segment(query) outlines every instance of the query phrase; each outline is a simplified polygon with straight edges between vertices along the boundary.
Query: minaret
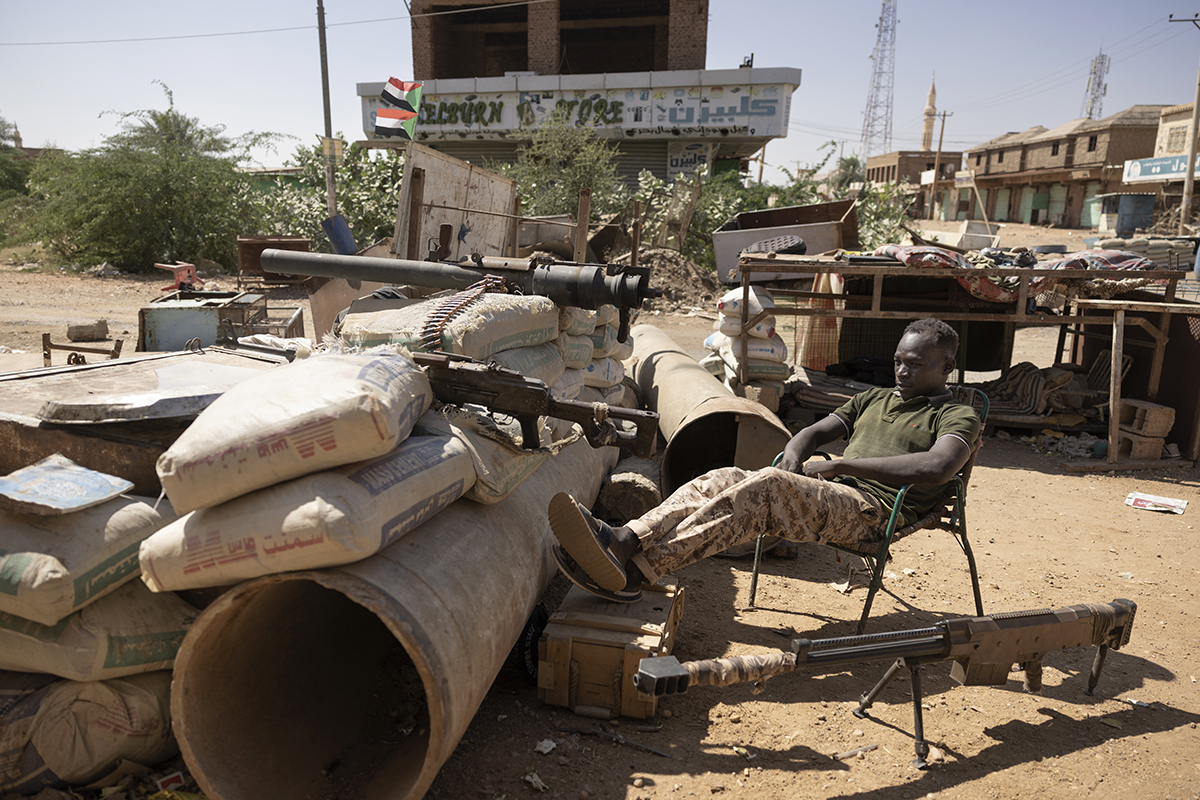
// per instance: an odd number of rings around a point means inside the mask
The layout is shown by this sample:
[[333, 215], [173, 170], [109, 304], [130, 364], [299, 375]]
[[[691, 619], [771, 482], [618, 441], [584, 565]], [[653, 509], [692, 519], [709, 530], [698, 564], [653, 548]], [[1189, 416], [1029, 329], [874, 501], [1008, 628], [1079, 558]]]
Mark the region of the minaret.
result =
[[20, 149], [23, 147], [22, 139], [18, 128], [14, 122], [13, 131], [13, 136], [14, 144], [15, 148]]
[[936, 91], [934, 82], [931, 78], [931, 84], [927, 99], [927, 104], [924, 110], [924, 116], [922, 142], [922, 151], [932, 151], [932, 143], [934, 123], [937, 112], [936, 107]]

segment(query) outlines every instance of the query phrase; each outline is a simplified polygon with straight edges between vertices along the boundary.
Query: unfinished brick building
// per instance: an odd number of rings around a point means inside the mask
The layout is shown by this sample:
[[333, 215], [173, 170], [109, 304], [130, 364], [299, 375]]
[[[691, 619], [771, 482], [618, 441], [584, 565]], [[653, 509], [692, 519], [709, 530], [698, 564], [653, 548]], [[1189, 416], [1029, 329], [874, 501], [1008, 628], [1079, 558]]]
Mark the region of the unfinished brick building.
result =
[[[731, 65], [731, 69], [706, 70], [709, 0], [555, 0], [519, 5], [503, 0], [411, 0], [414, 78], [425, 85], [415, 140], [469, 162], [510, 160], [544, 116], [564, 107], [576, 125], [592, 127], [598, 137], [615, 142], [618, 171], [631, 183], [642, 169], [666, 180], [707, 165], [714, 170], [741, 167], [772, 138], [786, 136], [791, 94], [800, 83], [799, 69]], [[383, 81], [358, 84], [366, 136], [374, 140], [374, 115]]]
[[[414, 79], [422, 81], [450, 78], [501, 77], [514, 72], [551, 75], [705, 69], [708, 0], [553, 0], [527, 5], [514, 5], [503, 0], [414, 0], [411, 4]], [[467, 8], [479, 9], [471, 14], [447, 14]]]

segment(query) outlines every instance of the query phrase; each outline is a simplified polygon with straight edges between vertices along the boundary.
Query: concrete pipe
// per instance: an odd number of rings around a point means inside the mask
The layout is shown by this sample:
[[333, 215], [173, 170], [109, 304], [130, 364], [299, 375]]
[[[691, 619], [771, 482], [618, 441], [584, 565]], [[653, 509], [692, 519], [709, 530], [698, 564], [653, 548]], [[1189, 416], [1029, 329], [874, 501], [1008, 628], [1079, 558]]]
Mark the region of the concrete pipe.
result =
[[213, 800], [259, 800], [263, 798], [421, 798], [457, 745], [550, 579], [548, 504], [555, 492], [566, 491], [590, 503], [597, 495], [602, 478], [616, 462], [616, 448], [595, 449], [580, 441], [557, 454], [501, 503], [485, 506], [461, 499], [374, 557], [339, 568], [273, 575], [239, 585], [220, 597], [201, 615], [185, 639], [176, 661], [171, 703], [175, 729], [184, 757], [205, 795]]
[[719, 467], [732, 466], [754, 469], [768, 466], [791, 438], [791, 434], [777, 416], [760, 403], [737, 396], [657, 327], [637, 324], [631, 331], [634, 341], [633, 377], [648, 407], [660, 414], [659, 426], [667, 442], [661, 469], [663, 494], [667, 495], [692, 478]]

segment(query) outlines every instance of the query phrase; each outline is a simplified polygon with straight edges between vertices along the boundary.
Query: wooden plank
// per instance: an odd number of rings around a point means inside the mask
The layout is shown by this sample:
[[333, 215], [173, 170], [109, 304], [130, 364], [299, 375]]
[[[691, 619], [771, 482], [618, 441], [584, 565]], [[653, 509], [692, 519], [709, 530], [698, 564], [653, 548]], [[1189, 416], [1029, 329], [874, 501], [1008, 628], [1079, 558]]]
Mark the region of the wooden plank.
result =
[[1116, 463], [1118, 456], [1119, 437], [1120, 391], [1122, 374], [1123, 346], [1125, 313], [1123, 309], [1116, 309], [1113, 323], [1111, 353], [1111, 367], [1109, 401], [1108, 450], [1108, 463]]
[[1078, 462], [1065, 461], [1060, 464], [1064, 472], [1079, 473], [1094, 473], [1124, 470], [1137, 470], [1171, 468], [1193, 468], [1198, 465], [1194, 459], [1161, 459], [1130, 461], [1111, 463], [1107, 461], [1100, 461]]
[[624, 618], [581, 612], [556, 612], [549, 617], [551, 623], [601, 630], [650, 635], [661, 635], [663, 631], [663, 625]]
[[420, 233], [421, 211], [424, 200], [424, 185], [425, 171], [417, 167], [412, 168], [410, 193], [408, 197], [408, 239], [406, 247], [406, 257], [410, 260], [423, 260], [426, 254], [420, 252]]

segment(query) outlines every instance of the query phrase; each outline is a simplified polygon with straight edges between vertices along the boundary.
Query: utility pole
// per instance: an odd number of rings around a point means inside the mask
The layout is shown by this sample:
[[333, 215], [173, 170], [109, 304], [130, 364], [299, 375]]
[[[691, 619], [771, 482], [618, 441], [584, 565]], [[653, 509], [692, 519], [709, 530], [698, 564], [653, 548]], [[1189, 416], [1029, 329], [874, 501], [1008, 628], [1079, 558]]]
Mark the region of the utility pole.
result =
[[934, 173], [931, 191], [931, 196], [929, 213], [930, 213], [929, 219], [935, 219], [934, 215], [938, 199], [937, 189], [939, 177], [945, 122], [947, 116], [952, 116], [952, 113], [944, 111], [936, 115], [941, 117], [941, 125], [934, 166]]
[[[324, 13], [323, 0], [317, 0], [317, 9], [324, 117], [324, 138], [331, 142], [333, 137], [332, 130], [326, 40], [325, 18]], [[336, 196], [336, 182], [334, 161], [332, 151], [326, 156], [326, 180], [328, 215], [331, 218], [337, 215]], [[323, 151], [327, 148], [323, 146]]]
[[[1198, 68], [1197, 85], [1189, 129], [1189, 141], [1188, 152], [1180, 214], [1180, 219], [1178, 232], [1180, 236], [1186, 235], [1185, 227], [1190, 219], [1194, 185], [1194, 176], [1197, 153], [1197, 133], [1200, 122], [1200, 68]], [[1171, 14], [1168, 22], [1190, 22], [1200, 30], [1200, 15], [1195, 15], [1191, 18], [1175, 20]]]

